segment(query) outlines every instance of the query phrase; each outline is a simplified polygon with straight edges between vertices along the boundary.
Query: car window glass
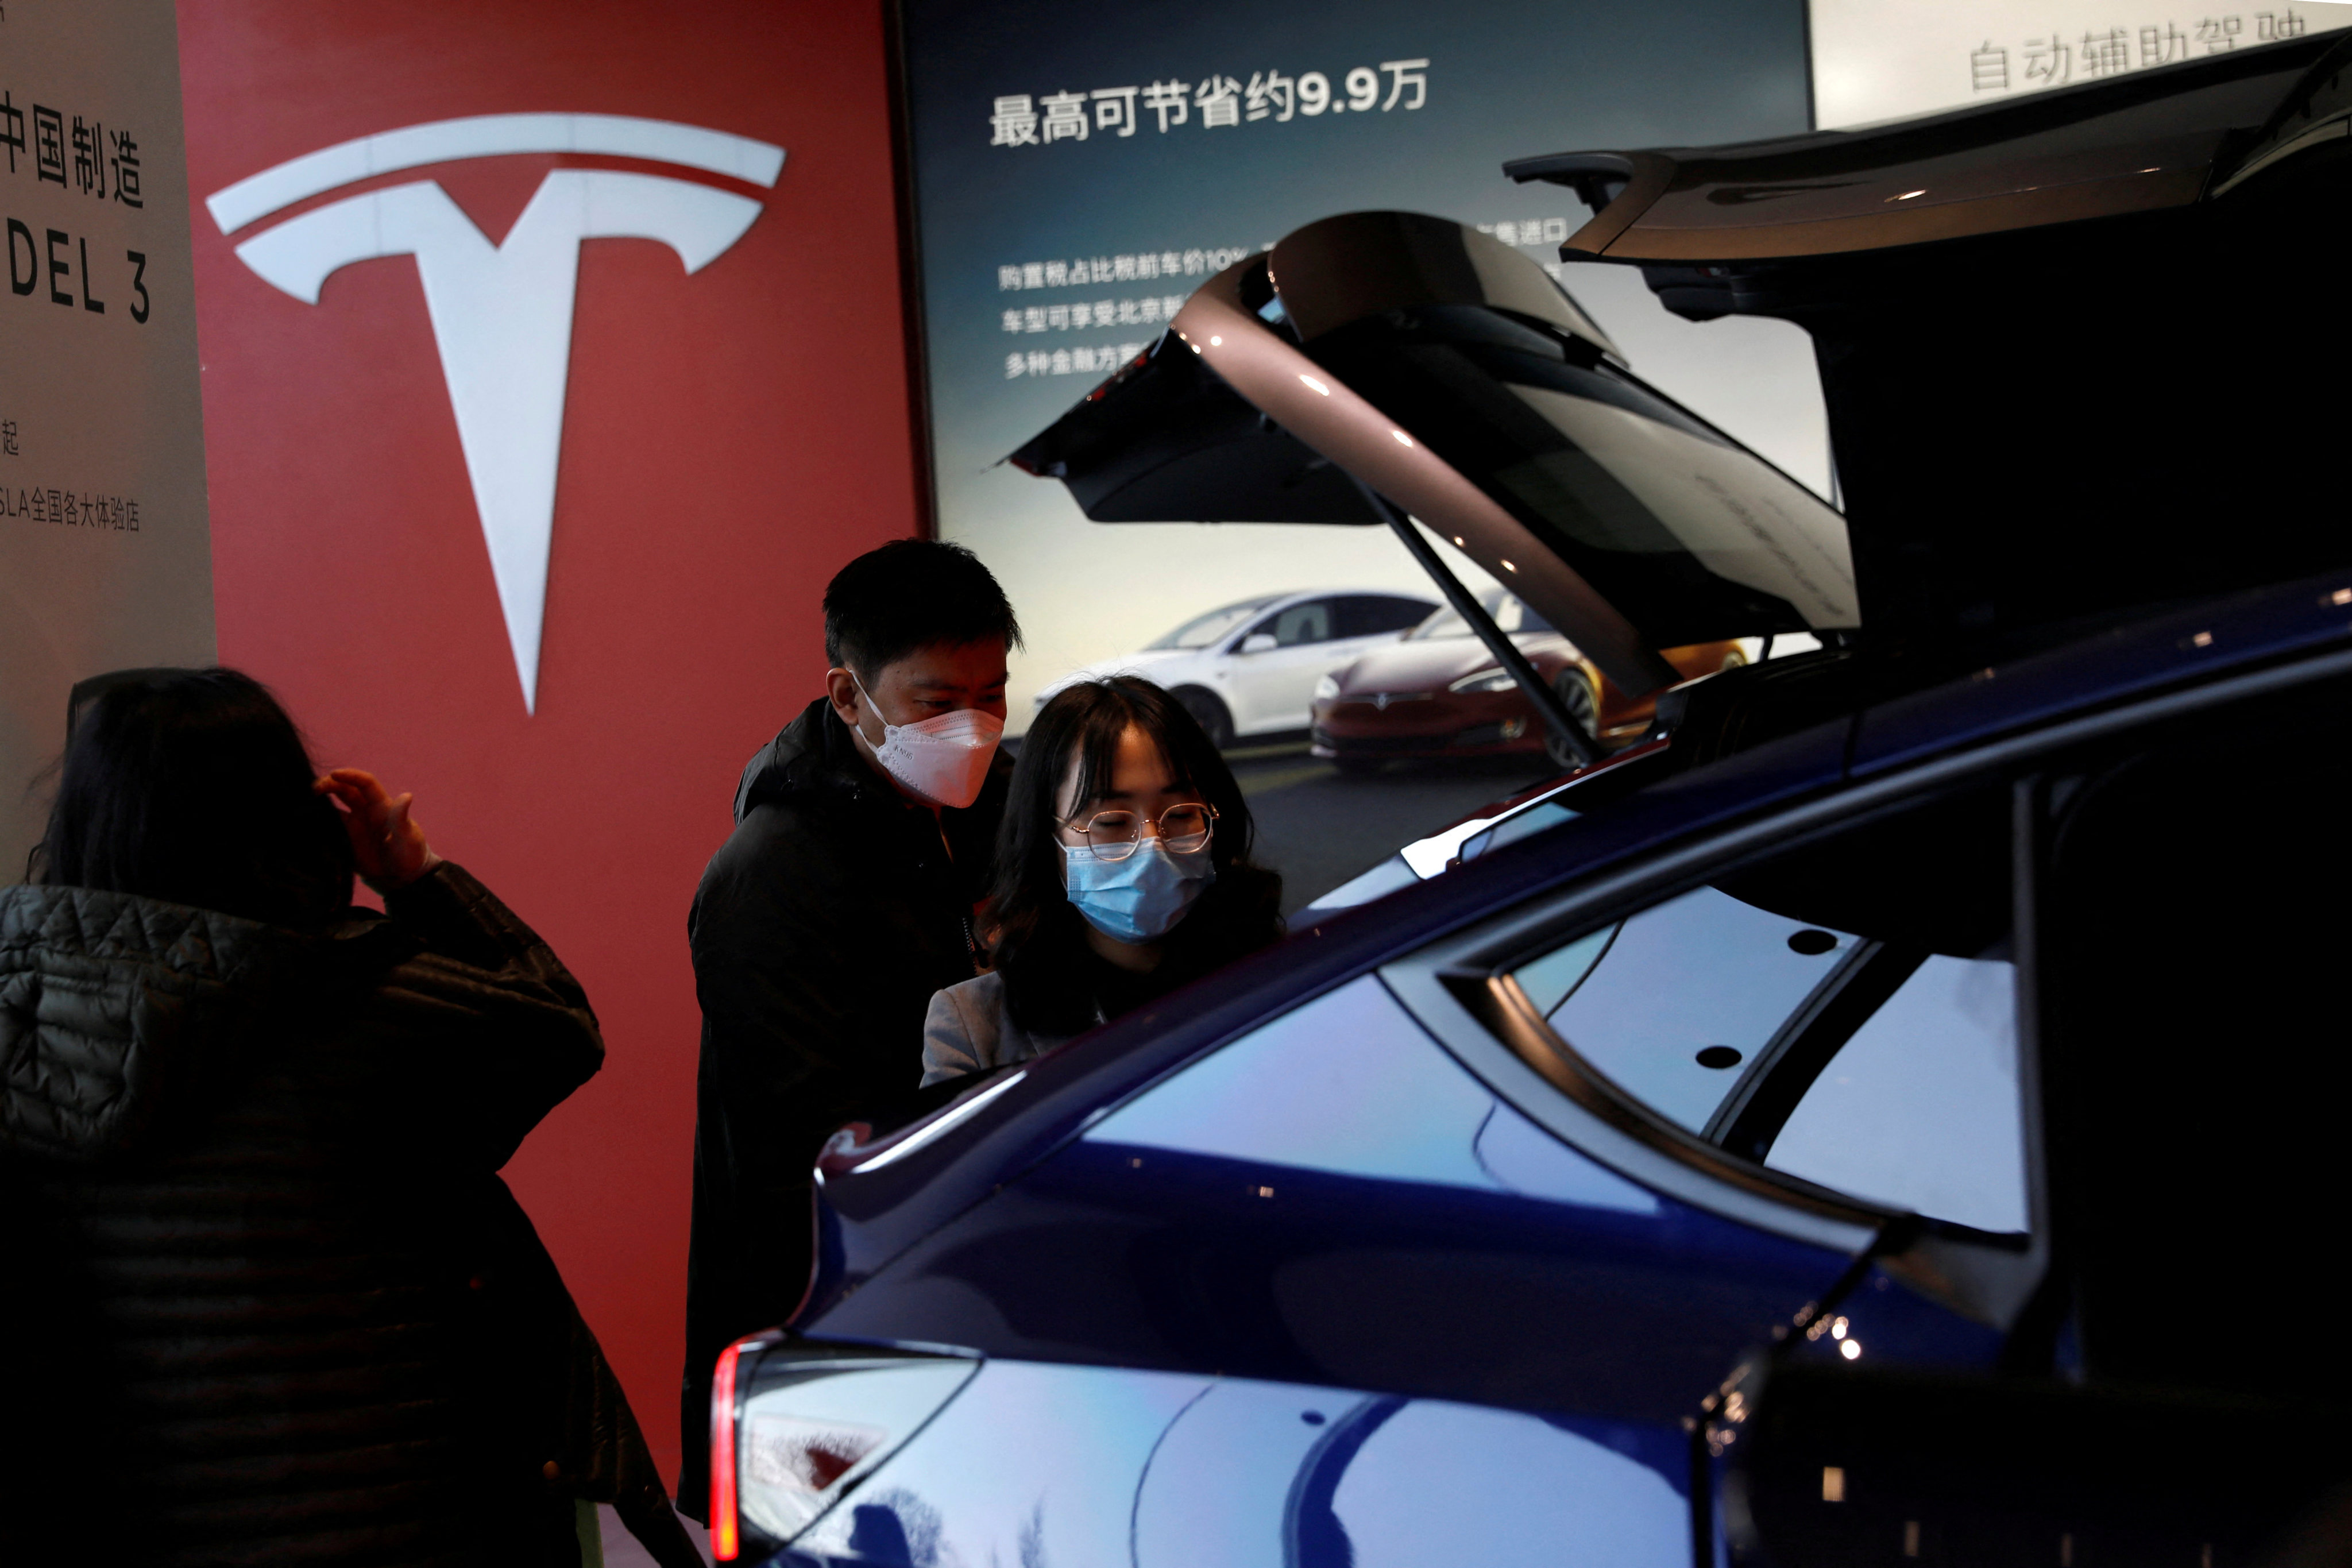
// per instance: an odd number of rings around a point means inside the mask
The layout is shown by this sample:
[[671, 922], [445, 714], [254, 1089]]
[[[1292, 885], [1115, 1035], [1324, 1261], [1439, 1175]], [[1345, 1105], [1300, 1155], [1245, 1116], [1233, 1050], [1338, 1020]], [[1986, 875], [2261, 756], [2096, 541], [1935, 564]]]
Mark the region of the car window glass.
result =
[[1425, 602], [1394, 596], [1361, 595], [1346, 596], [1337, 601], [1339, 612], [1337, 635], [1343, 638], [1390, 634], [1407, 630], [1424, 619], [1432, 607]]
[[1496, 611], [1497, 625], [1506, 632], [1513, 635], [1550, 633], [1555, 629], [1544, 617], [1515, 595], [1505, 595]]
[[1565, 944], [1517, 970], [1514, 977], [1537, 1011], [1548, 1019], [1553, 1019], [1565, 1000], [1591, 973], [1624, 926], [1622, 921]]
[[[1801, 486], [1615, 363], [1561, 351], [1557, 339], [1484, 309], [1431, 306], [1384, 312], [1318, 337], [1317, 362], [1374, 400], [1423, 447], [1509, 511], [1619, 615], [1668, 646], [1735, 636], [1855, 626], [1861, 609], [1843, 519]], [[1596, 635], [1601, 623], [1571, 621], [1563, 629]]]
[[1270, 599], [1263, 596], [1218, 608], [1195, 617], [1146, 646], [1146, 650], [1186, 649], [1208, 647], [1228, 633], [1234, 627], [1264, 606]]
[[1854, 937], [1769, 913], [1710, 888], [1703, 888], [1625, 921], [1612, 931], [1587, 935], [1522, 968], [1521, 986], [1559, 1037], [1626, 1093], [1694, 1132], [1701, 1131], [1740, 1078], [1738, 1068], [1757, 1058], [1788, 1019], [1853, 946]]
[[1548, 422], [1563, 444], [1497, 467], [1492, 477], [1507, 492], [1580, 542], [1610, 553], [1650, 555], [1685, 551], [1714, 574], [1789, 603], [1811, 627], [1859, 625], [1859, 610], [1844, 521], [1834, 510], [1749, 453], [1614, 402], [1548, 386], [1511, 384], [1510, 391]]
[[[1492, 588], [1478, 597], [1479, 604], [1505, 634], [1548, 633], [1554, 630], [1548, 621], [1508, 592]], [[1429, 616], [1410, 632], [1410, 640], [1430, 640], [1475, 636], [1467, 621], [1452, 608], [1444, 608]]]
[[[2347, 842], [2345, 802], [2352, 795], [2352, 687], [2336, 676], [2231, 702], [2170, 733], [2147, 736], [2126, 756], [2085, 759], [2085, 777], [2052, 794], [2041, 1003], [2053, 1050], [2044, 1071], [2052, 1195], [2073, 1216], [2071, 1301], [2088, 1377], [2168, 1385], [2186, 1396], [2276, 1408], [2311, 1397], [2313, 1371], [2295, 1348], [2334, 1342], [2343, 1319], [2339, 1293], [2323, 1287], [2281, 1287], [2333, 1245], [2345, 1184], [2344, 965], [2352, 942], [2352, 907], [2332, 890]], [[2227, 1332], [2214, 1313], [2224, 1281], [2262, 1298], [2259, 1335]]]
[[1405, 631], [1417, 625], [1430, 613], [1433, 606], [1425, 600], [1407, 598], [1383, 600], [1379, 631], [1385, 633]]
[[1263, 629], [1271, 629], [1279, 647], [1299, 646], [1333, 640], [1334, 633], [1332, 624], [1332, 601], [1316, 600], [1286, 607], [1273, 616]]
[[1468, 624], [1460, 614], [1447, 606], [1433, 614], [1408, 634], [1408, 640], [1434, 640], [1472, 635]]
[[1869, 1201], [1999, 1232], [2022, 1228], [2027, 1213], [2012, 971], [2007, 950], [2006, 805], [1998, 792], [1881, 821], [1731, 874], [1595, 930], [1589, 928], [1521, 959], [1507, 972], [1527, 1008], [1545, 1022], [1545, 1043], [1660, 1118], [1767, 1167]]
[[2010, 962], [1929, 955], [1900, 989], [1861, 1026], [1816, 1079], [1774, 1141], [1766, 1162], [1769, 1167], [1890, 1205], [2001, 1233], [2027, 1227], [2022, 1126], [2019, 1103], [2014, 971]]

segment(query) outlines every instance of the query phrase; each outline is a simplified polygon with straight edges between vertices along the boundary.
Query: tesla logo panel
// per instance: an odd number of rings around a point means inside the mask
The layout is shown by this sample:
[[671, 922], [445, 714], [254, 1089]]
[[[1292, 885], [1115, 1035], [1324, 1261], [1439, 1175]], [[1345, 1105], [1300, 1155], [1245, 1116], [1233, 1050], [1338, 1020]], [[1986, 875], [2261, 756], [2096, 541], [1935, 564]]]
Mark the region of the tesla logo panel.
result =
[[[549, 172], [502, 243], [495, 246], [434, 180], [381, 187], [306, 211], [236, 245], [236, 255], [258, 276], [292, 297], [315, 305], [327, 276], [351, 263], [399, 255], [415, 258], [526, 708], [534, 709], [580, 242], [595, 237], [641, 237], [670, 245], [690, 276], [730, 248], [762, 210], [759, 200], [688, 179], [594, 168]], [[591, 114], [505, 114], [435, 121], [343, 142], [279, 164], [216, 192], [205, 204], [225, 236], [317, 195], [390, 172], [464, 159], [529, 153], [602, 154], [656, 162], [772, 188], [786, 155], [780, 146], [675, 121]]]

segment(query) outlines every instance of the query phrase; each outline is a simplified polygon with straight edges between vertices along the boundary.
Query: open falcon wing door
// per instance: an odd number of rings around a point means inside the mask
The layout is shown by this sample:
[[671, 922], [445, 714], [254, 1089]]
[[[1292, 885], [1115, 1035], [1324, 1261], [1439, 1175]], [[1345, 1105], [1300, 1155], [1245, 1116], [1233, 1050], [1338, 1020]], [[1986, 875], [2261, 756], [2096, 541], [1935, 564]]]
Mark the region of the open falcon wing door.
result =
[[1934, 650], [1944, 665], [1992, 663], [1995, 648], [2092, 630], [2137, 608], [2326, 571], [2352, 560], [2352, 535], [2343, 528], [2342, 434], [2352, 399], [2339, 369], [2347, 331], [2336, 281], [2352, 237], [2352, 40], [2336, 32], [2254, 47], [1916, 120], [1727, 146], [1569, 153], [1516, 161], [1506, 173], [1572, 187], [1595, 213], [1560, 248], [1564, 261], [1638, 265], [1664, 306], [1694, 320], [1748, 313], [1796, 321], [1814, 337], [1870, 644]]

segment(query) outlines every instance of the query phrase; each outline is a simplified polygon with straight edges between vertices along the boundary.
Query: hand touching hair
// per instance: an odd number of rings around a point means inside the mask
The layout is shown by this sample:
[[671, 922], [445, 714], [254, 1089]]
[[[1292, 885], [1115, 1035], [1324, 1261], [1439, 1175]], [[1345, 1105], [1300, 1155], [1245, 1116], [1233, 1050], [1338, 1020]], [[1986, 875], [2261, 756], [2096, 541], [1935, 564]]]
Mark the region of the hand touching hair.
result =
[[408, 885], [430, 871], [441, 859], [430, 848], [423, 830], [411, 816], [412, 792], [392, 798], [374, 774], [356, 768], [337, 768], [319, 778], [313, 787], [339, 808], [359, 876], [380, 894]]

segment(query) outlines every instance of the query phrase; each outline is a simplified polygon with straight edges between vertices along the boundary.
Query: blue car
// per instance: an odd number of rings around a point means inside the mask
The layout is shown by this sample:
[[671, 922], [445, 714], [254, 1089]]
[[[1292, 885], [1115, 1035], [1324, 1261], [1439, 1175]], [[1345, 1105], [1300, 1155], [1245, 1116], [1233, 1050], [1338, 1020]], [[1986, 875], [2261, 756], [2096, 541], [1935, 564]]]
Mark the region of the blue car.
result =
[[[1899, 126], [1740, 148], [1562, 154], [1514, 167], [1579, 186], [1597, 212], [1563, 254], [1643, 265], [1667, 309], [1789, 315], [1816, 334], [1848, 505], [1835, 513], [1641, 381], [1544, 273], [1471, 229], [1394, 213], [1326, 219], [1205, 285], [1162, 341], [1021, 455], [1107, 522], [1182, 516], [1436, 529], [1499, 574], [1631, 691], [1658, 687], [1656, 647], [1803, 632], [1820, 646], [1666, 691], [1654, 738], [1543, 793], [1528, 831], [1480, 833], [1451, 868], [1301, 925], [1284, 945], [889, 1129], [848, 1129], [823, 1157], [815, 1276], [793, 1321], [726, 1352], [714, 1403], [714, 1544], [720, 1557], [815, 1565], [1315, 1568], [1401, 1564], [2171, 1563], [2196, 1568], [2341, 1557], [2348, 1456], [2332, 1377], [2341, 1312], [2323, 1270], [2343, 1231], [2352, 801], [2352, 542], [2344, 507], [2340, 311], [2252, 321], [2261, 287], [2337, 273], [2352, 183], [2350, 56], [2322, 37]], [[2025, 365], [1978, 310], [2043, 291], [2084, 321], [2113, 302], [2237, 299], [2245, 313]], [[2152, 447], [2087, 478], [2029, 439], [2036, 413], [2075, 405], [2054, 443], [2129, 428]], [[1969, 451], [2012, 456], [1999, 479], [1950, 462]]]

